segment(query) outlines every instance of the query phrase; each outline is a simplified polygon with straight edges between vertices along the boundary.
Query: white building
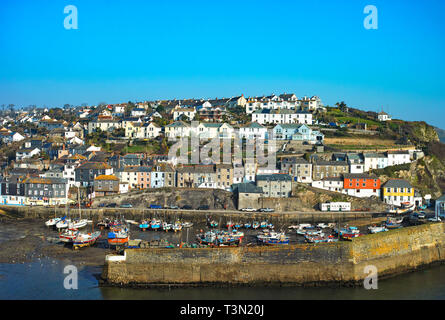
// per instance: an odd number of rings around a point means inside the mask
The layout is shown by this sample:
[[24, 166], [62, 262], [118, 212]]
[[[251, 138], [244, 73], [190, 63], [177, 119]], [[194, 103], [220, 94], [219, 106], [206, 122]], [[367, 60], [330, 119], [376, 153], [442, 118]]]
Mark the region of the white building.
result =
[[388, 160], [387, 156], [383, 154], [371, 153], [366, 153], [362, 155], [364, 156], [364, 161], [365, 169], [364, 167], [365, 172], [367, 172], [371, 169], [382, 169], [388, 166]]
[[265, 140], [267, 137], [267, 128], [255, 122], [253, 122], [248, 125], [239, 128], [239, 138], [241, 139], [245, 139], [249, 140], [256, 139]]
[[256, 122], [260, 124], [295, 124], [293, 123], [312, 125], [313, 123], [313, 117], [311, 113], [304, 111], [283, 110], [283, 109], [278, 110], [268, 109], [261, 109], [263, 110], [258, 110], [252, 113], [252, 122]]
[[340, 211], [342, 212], [347, 211], [351, 211], [351, 203], [349, 202], [329, 202], [327, 203], [321, 203], [320, 206], [321, 211], [325, 212], [328, 211], [336, 212]]
[[387, 152], [388, 162], [388, 166], [400, 165], [401, 164], [409, 163], [411, 162], [410, 155], [409, 151], [389, 151]]
[[382, 111], [383, 112], [378, 113], [378, 121], [382, 121], [382, 122], [391, 120], [390, 114], [389, 116], [387, 113], [386, 113]]

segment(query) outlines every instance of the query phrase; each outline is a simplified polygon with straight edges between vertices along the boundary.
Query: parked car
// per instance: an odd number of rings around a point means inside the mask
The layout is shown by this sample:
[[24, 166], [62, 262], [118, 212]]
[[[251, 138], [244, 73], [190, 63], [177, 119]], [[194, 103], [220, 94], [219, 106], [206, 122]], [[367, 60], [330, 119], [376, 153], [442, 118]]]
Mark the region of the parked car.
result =
[[433, 218], [429, 218], [428, 221], [433, 222], [441, 222], [441, 221], [440, 217], [435, 218], [437, 217], [435, 217], [431, 217]]
[[177, 206], [169, 205], [171, 206], [166, 206], [165, 209], [179, 209], [179, 207]]
[[188, 205], [185, 205], [181, 207], [181, 209], [186, 210], [191, 210], [192, 208], [192, 207]]
[[105, 203], [101, 203], [97, 206], [101, 208], [106, 206], [106, 204]]
[[258, 210], [261, 212], [274, 212], [274, 209], [270, 208], [262, 208]]
[[114, 208], [118, 206], [117, 205], [116, 203], [109, 203], [111, 204], [107, 204], [106, 207], [110, 208]]
[[152, 209], [162, 209], [162, 206], [160, 205], [155, 204], [151, 204], [149, 208]]
[[198, 206], [198, 210], [209, 210], [209, 206], [207, 205], [203, 205], [199, 207]]
[[255, 212], [258, 210], [253, 208], [248, 207], [250, 208], [245, 208], [241, 209], [241, 211], [250, 212]]
[[120, 207], [123, 208], [131, 208], [134, 207], [130, 204], [121, 204]]

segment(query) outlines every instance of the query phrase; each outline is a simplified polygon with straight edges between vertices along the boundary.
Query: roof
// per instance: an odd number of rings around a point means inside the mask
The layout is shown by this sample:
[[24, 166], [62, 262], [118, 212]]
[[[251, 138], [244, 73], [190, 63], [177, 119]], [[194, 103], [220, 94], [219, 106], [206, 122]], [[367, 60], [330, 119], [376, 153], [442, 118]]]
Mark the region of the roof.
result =
[[262, 188], [257, 186], [253, 183], [238, 183], [240, 184], [235, 184], [232, 186], [233, 190], [238, 192], [239, 193], [263, 193], [263, 189]]
[[66, 179], [58, 178], [49, 178], [35, 177], [31, 177], [29, 178], [28, 178], [23, 181], [24, 183], [41, 184], [59, 184], [66, 183]]
[[291, 181], [292, 179], [292, 177], [290, 175], [286, 174], [270, 174], [268, 175], [257, 175], [256, 180], [259, 181]]
[[411, 184], [406, 180], [402, 179], [390, 179], [382, 186], [385, 188], [412, 188]]
[[84, 163], [77, 168], [79, 169], [109, 169], [113, 168], [109, 165], [103, 162], [86, 162]]
[[344, 179], [378, 179], [378, 177], [377, 176], [373, 174], [361, 173], [344, 173], [343, 175]]
[[115, 181], [119, 181], [119, 178], [115, 177], [117, 176], [111, 175], [101, 175], [97, 176], [94, 180], [100, 180]]

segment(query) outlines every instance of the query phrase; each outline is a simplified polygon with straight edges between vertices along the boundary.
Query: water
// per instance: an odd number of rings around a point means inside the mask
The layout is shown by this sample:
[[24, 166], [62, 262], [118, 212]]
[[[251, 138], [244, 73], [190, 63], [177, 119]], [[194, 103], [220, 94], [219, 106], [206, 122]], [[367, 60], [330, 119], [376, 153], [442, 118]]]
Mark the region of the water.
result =
[[72, 262], [45, 258], [31, 263], [17, 264], [0, 264], [0, 299], [85, 299], [89, 300], [118, 299], [169, 300], [167, 299], [206, 300], [250, 299], [255, 300], [269, 299], [275, 300], [326, 299], [401, 299], [445, 299], [445, 265], [435, 266], [419, 271], [379, 281], [377, 290], [367, 290], [362, 287], [351, 288], [341, 287], [332, 288], [328, 287], [305, 288], [301, 287], [266, 287], [204, 288], [145, 289], [138, 289], [107, 287], [98, 287], [98, 276], [102, 271], [102, 266], [78, 266], [78, 290], [68, 290], [64, 288], [64, 280], [67, 275], [63, 273], [65, 265]]

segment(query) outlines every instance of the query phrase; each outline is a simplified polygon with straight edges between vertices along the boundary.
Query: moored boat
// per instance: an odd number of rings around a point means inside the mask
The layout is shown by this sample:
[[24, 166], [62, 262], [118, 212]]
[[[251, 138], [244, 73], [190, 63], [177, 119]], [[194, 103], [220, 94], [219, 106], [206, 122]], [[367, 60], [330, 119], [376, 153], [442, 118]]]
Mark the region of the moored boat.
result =
[[52, 219], [51, 219], [45, 222], [45, 224], [47, 227], [54, 226], [60, 221], [63, 219], [61, 218], [54, 218]]
[[77, 236], [79, 233], [80, 232], [76, 229], [69, 229], [64, 232], [59, 234], [59, 240], [65, 243], [68, 243], [73, 242], [73, 241]]
[[76, 249], [81, 248], [79, 247], [84, 247], [93, 245], [98, 240], [101, 235], [101, 231], [95, 231], [97, 232], [87, 233], [79, 233], [75, 239], [73, 241], [73, 248]]

